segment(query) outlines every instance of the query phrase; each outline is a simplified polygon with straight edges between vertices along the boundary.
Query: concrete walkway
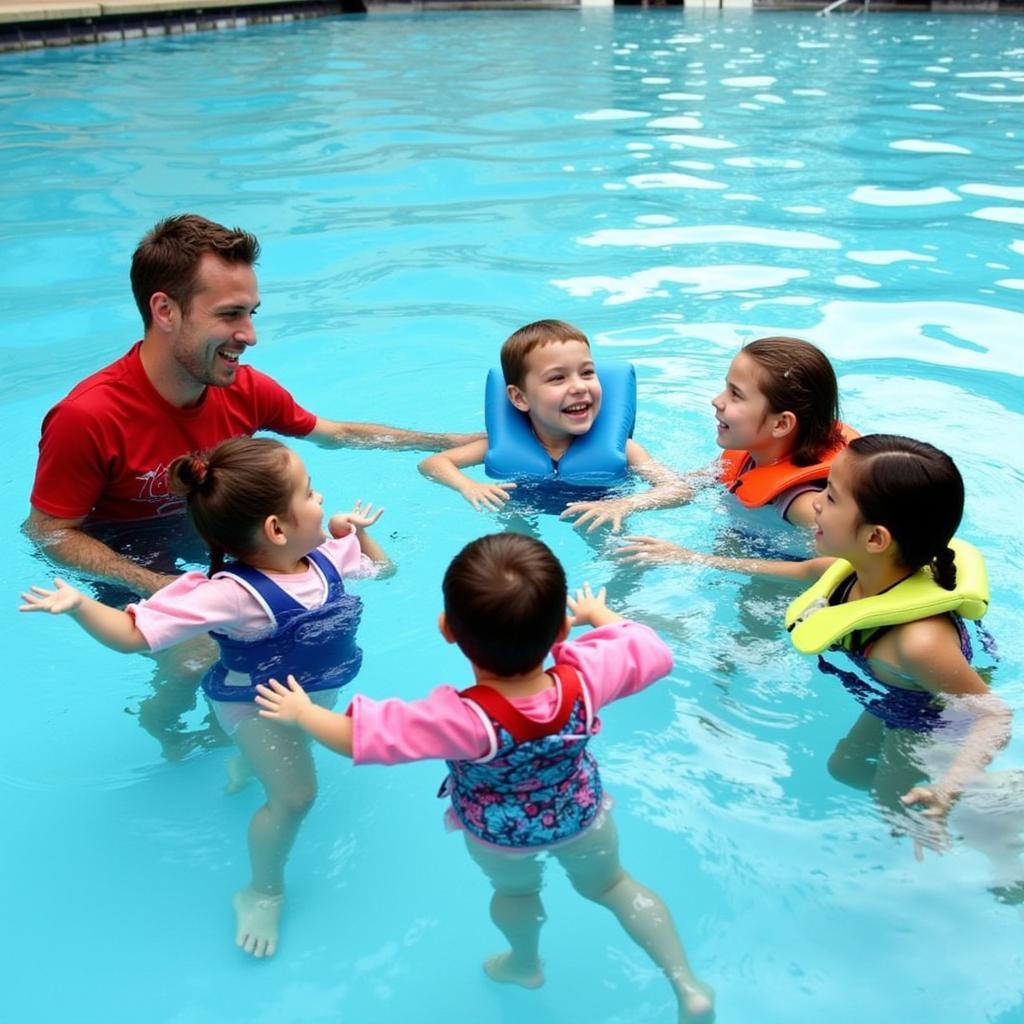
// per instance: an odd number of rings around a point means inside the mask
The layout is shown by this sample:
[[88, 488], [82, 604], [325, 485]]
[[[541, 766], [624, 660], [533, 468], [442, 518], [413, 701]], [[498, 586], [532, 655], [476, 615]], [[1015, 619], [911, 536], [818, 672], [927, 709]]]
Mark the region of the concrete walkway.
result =
[[[0, 0], [0, 24], [8, 23], [73, 18], [82, 18], [136, 14], [152, 14], [185, 11], [211, 11], [227, 8], [245, 8], [271, 4], [287, 6], [290, 0], [103, 0], [99, 2], [87, 2], [78, 0]], [[297, 5], [304, 0], [291, 0]]]
[[201, 9], [208, 10], [227, 7], [254, 6], [264, 3], [279, 3], [280, 0], [231, 0], [104, 0], [100, 2], [79, 2], [75, 0], [16, 0], [16, 2], [0, 2], [0, 23], [27, 22], [74, 18], [90, 18], [128, 14], [143, 14]]
[[230, 28], [256, 23], [279, 22], [366, 10], [362, 0], [0, 0], [0, 52], [125, 40], [132, 38], [193, 32], [208, 29]]

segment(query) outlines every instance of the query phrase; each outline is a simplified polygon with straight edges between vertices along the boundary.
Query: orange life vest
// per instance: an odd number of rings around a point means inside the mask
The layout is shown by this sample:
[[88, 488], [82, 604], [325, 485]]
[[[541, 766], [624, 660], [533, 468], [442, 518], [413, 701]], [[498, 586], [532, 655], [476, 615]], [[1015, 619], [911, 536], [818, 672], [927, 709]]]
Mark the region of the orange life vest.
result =
[[749, 452], [742, 450], [727, 450], [722, 453], [720, 479], [745, 507], [752, 508], [764, 506], [789, 489], [800, 484], [827, 479], [832, 460], [854, 439], [860, 435], [856, 430], [844, 424], [840, 425], [843, 440], [817, 463], [805, 466], [796, 466], [787, 457], [768, 466], [754, 467], [750, 462]]

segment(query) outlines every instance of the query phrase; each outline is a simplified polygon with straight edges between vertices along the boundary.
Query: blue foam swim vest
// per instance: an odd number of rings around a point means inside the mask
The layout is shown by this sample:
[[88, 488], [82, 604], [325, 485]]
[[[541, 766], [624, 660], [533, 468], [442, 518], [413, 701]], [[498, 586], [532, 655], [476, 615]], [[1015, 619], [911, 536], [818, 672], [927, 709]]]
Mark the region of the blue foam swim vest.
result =
[[602, 390], [601, 407], [590, 431], [574, 440], [560, 460], [556, 464], [537, 439], [531, 427], [528, 415], [516, 409], [508, 399], [504, 377], [500, 368], [490, 370], [487, 377], [485, 397], [485, 423], [489, 445], [484, 465], [488, 477], [507, 480], [556, 481], [574, 485], [597, 485], [610, 486], [623, 481], [627, 474], [626, 443], [633, 433], [636, 413], [636, 377], [634, 367], [628, 363], [611, 361], [601, 363], [596, 369]]
[[306, 556], [327, 586], [326, 601], [316, 608], [307, 608], [276, 584], [268, 575], [241, 563], [232, 564], [216, 576], [232, 577], [250, 592], [271, 616], [275, 629], [271, 634], [257, 639], [242, 640], [214, 631], [210, 633], [220, 648], [220, 658], [207, 672], [202, 681], [204, 692], [212, 699], [220, 701], [251, 701], [256, 697], [255, 685], [272, 677], [282, 680], [292, 673], [306, 692], [338, 688], [353, 679], [361, 666], [362, 650], [354, 641], [362, 610], [361, 598], [345, 592], [341, 574], [321, 551], [315, 549]]

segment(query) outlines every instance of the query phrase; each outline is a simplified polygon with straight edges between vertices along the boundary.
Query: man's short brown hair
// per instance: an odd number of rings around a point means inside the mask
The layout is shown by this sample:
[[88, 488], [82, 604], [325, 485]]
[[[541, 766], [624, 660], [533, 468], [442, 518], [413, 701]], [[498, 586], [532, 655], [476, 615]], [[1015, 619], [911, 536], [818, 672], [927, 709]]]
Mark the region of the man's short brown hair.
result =
[[580, 341], [589, 347], [589, 340], [578, 328], [564, 321], [552, 319], [545, 319], [528, 324], [515, 331], [503, 344], [500, 355], [502, 369], [506, 385], [512, 385], [522, 389], [527, 370], [527, 357], [535, 348], [557, 342]]
[[230, 229], [195, 214], [182, 214], [160, 221], [143, 238], [134, 253], [131, 268], [131, 284], [134, 297], [147, 330], [151, 325], [150, 297], [156, 292], [166, 292], [186, 314], [196, 292], [199, 262], [203, 253], [211, 253], [228, 262], [252, 265], [259, 259], [260, 246], [255, 236], [238, 228]]

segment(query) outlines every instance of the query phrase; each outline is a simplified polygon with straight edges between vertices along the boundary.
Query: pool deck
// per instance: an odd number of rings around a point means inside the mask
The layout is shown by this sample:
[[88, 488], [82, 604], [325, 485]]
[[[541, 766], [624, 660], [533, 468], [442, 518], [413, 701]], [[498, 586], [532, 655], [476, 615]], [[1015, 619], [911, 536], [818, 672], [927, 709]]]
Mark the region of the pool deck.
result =
[[119, 41], [135, 38], [239, 27], [249, 24], [287, 21], [347, 13], [362, 13], [367, 10], [362, 0], [98, 0], [0, 0], [0, 52]]
[[[577, 8], [583, 6], [611, 6], [613, 2], [651, 6], [680, 5], [703, 8], [750, 6], [764, 10], [792, 9], [819, 10], [828, 0], [97, 0], [0, 0], [0, 52], [119, 41], [146, 36], [159, 36], [342, 14], [395, 10], [530, 8]], [[870, 10], [921, 10], [935, 12], [1022, 13], [1024, 0], [873, 0]], [[858, 10], [863, 0], [852, 0], [846, 10]]]
[[[612, 6], [613, 0], [95, 0], [0, 0], [0, 53], [106, 42], [119, 42], [149, 36], [161, 36], [345, 14], [377, 13], [389, 10], [415, 11], [461, 8], [575, 8], [594, 5]], [[752, 0], [713, 0], [714, 4], [743, 2], [748, 7]], [[656, 3], [680, 4], [683, 0], [648, 0]], [[633, 3], [647, 0], [626, 0]]]
[[[179, 12], [196, 12], [256, 8], [263, 6], [296, 7], [310, 6], [303, 0], [105, 0], [93, 3], [82, 0], [15, 0], [15, 2], [0, 2], [0, 24], [54, 21], [73, 19], [91, 19], [129, 15], [163, 14]], [[340, 2], [321, 5], [347, 9], [350, 5]]]

